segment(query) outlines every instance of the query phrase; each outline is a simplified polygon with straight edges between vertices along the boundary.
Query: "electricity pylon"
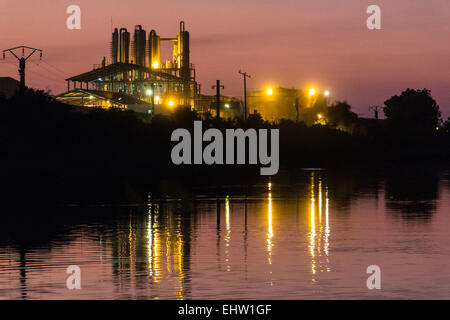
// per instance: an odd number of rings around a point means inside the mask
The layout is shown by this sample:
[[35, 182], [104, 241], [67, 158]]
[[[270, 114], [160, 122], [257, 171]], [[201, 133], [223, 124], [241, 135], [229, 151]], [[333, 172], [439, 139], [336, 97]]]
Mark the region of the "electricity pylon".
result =
[[[19, 70], [18, 70], [20, 77], [20, 88], [22, 91], [25, 87], [25, 75], [26, 61], [36, 52], [40, 52], [40, 58], [42, 61], [42, 50], [25, 46], [21, 46], [13, 48], [4, 50], [3, 51], [3, 60], [5, 60], [6, 54], [6, 52], [10, 52], [19, 62]], [[19, 56], [14, 53], [15, 52], [13, 51], [18, 49], [22, 49], [22, 56], [20, 59]], [[25, 49], [32, 50], [30, 54], [28, 54], [25, 58]]]

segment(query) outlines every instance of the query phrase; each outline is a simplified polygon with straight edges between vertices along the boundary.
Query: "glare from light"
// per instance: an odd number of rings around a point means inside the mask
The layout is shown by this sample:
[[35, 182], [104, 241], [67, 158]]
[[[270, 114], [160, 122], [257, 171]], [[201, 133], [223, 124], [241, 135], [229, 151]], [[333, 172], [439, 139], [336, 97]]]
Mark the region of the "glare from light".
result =
[[270, 96], [271, 95], [273, 94], [273, 89], [272, 88], [268, 88], [266, 92], [266, 94]]
[[159, 63], [155, 61], [156, 62], [153, 62], [152, 66], [154, 69], [158, 69], [159, 67]]
[[158, 104], [159, 104], [160, 100], [160, 97], [159, 96], [155, 96], [155, 103]]
[[330, 94], [330, 92], [329, 91], [325, 91], [324, 94], [327, 98]]
[[148, 96], [152, 96], [153, 95], [153, 91], [150, 89], [149, 88], [146, 92], [147, 97]]
[[321, 118], [322, 120], [323, 116], [322, 114], [318, 114], [317, 116], [320, 120]]
[[95, 99], [94, 98], [92, 95], [88, 98], [91, 100]]
[[169, 106], [172, 106], [170, 107], [174, 106], [174, 101], [170, 100], [172, 101], [169, 101]]
[[229, 109], [230, 107], [230, 105], [228, 104], [223, 105], [225, 106], [225, 108]]
[[309, 90], [309, 96], [312, 96], [316, 94], [316, 90], [312, 88]]

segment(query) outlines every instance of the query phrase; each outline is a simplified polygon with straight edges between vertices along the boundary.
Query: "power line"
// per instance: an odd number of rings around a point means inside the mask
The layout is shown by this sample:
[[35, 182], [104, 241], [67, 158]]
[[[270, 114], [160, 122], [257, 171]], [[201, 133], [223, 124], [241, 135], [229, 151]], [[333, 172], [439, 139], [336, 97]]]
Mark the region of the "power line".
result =
[[52, 75], [44, 74], [41, 72], [40, 72], [33, 70], [28, 71], [35, 75], [42, 78], [55, 82], [61, 82], [61, 79], [54, 78]]
[[58, 81], [64, 80], [64, 76], [63, 78], [60, 74], [58, 74], [54, 71], [49, 69], [43, 65], [39, 64], [35, 64], [36, 66], [41, 68], [46, 71], [52, 76], [54, 76], [54, 77], [59, 79]]
[[70, 76], [69, 74], [63, 71], [57, 67], [49, 63], [45, 60], [42, 60], [42, 62], [43, 62], [54, 69], [59, 72], [65, 76]]

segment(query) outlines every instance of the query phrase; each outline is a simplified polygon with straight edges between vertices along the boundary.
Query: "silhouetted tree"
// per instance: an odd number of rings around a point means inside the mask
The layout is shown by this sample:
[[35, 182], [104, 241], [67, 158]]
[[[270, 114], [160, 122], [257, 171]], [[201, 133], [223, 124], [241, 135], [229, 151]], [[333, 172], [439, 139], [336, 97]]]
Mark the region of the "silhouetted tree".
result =
[[265, 124], [266, 124], [261, 115], [257, 110], [254, 110], [254, 112], [249, 114], [247, 121], [247, 126], [249, 127], [260, 128], [265, 126]]
[[441, 128], [442, 132], [447, 135], [450, 135], [450, 116], [443, 124]]
[[345, 101], [342, 102], [338, 101], [327, 109], [326, 116], [327, 123], [331, 126], [348, 132], [352, 131], [353, 126], [356, 125], [358, 118], [357, 114], [351, 111], [350, 112], [351, 106]]
[[429, 89], [418, 90], [408, 89], [399, 96], [395, 95], [385, 102], [384, 111], [388, 127], [390, 131], [399, 135], [412, 137], [423, 136], [429, 136], [434, 134], [439, 123], [441, 114], [440, 115], [439, 107], [436, 102], [432, 97]]

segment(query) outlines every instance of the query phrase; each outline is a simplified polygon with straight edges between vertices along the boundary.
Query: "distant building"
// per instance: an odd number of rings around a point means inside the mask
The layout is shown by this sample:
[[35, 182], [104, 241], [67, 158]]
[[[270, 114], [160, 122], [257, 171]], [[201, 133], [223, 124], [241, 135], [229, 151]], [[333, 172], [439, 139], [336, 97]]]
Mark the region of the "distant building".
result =
[[[139, 24], [135, 27], [133, 40], [131, 33], [125, 28], [115, 29], [112, 35], [111, 48], [111, 58], [109, 62], [105, 57], [100, 65], [95, 65], [92, 70], [66, 79], [69, 90], [56, 98], [64, 102], [88, 107], [95, 106], [107, 108], [113, 105], [126, 109], [135, 109], [139, 112], [148, 112], [148, 108], [142, 106], [151, 106], [153, 114], [168, 113], [178, 106], [185, 106], [193, 109], [199, 107], [197, 97], [200, 90], [195, 79], [195, 67], [190, 61], [190, 35], [181, 21], [179, 34], [175, 37], [161, 38], [154, 29], [148, 32], [148, 38], [146, 32]], [[161, 43], [168, 43], [173, 45], [173, 56], [165, 61], [161, 59]]]
[[314, 90], [307, 91], [298, 89], [278, 88], [268, 88], [264, 90], [252, 91], [247, 94], [247, 102], [249, 109], [249, 114], [253, 113], [255, 110], [260, 113], [264, 120], [273, 122], [282, 119], [288, 119], [294, 121], [304, 121], [309, 122], [311, 117], [309, 114], [312, 109], [322, 108], [327, 105], [328, 97], [322, 93], [318, 93]]
[[20, 82], [10, 77], [0, 77], [0, 94], [4, 95], [7, 99], [8, 98], [12, 97], [19, 88], [20, 84]]
[[[238, 118], [243, 116], [243, 107], [242, 102], [239, 98], [225, 96], [221, 95], [220, 100], [220, 117], [223, 119], [234, 118]], [[209, 114], [214, 117], [218, 116], [217, 115], [217, 103], [216, 96], [199, 94], [198, 93], [197, 100], [198, 101], [196, 110], [202, 115]]]
[[129, 110], [141, 113], [150, 114], [154, 113], [156, 108], [156, 113], [163, 113], [156, 104], [154, 109], [152, 104], [136, 98], [132, 96], [117, 92], [104, 91], [81, 89], [76, 89], [69, 92], [59, 95], [56, 97], [58, 101], [68, 104], [85, 107], [100, 107], [105, 109], [114, 108]]
[[[184, 22], [180, 22], [180, 29], [177, 36], [164, 38], [157, 34], [155, 30], [151, 30], [147, 33], [140, 25], [135, 26], [134, 37], [126, 28], [114, 29], [112, 35], [110, 59], [103, 58], [101, 64], [94, 65], [93, 69], [84, 73], [67, 78], [67, 92], [56, 96], [59, 101], [69, 104], [86, 107], [116, 108], [133, 110], [137, 112], [149, 114], [169, 114], [178, 106], [187, 107], [205, 116], [209, 114], [215, 116], [216, 110], [215, 96], [202, 95], [200, 91], [201, 86], [197, 83], [195, 68], [190, 59], [190, 34], [185, 28]], [[242, 112], [241, 102], [237, 98], [221, 97], [221, 117], [225, 118], [241, 116]], [[173, 55], [164, 61], [161, 55], [161, 44], [173, 45]]]

